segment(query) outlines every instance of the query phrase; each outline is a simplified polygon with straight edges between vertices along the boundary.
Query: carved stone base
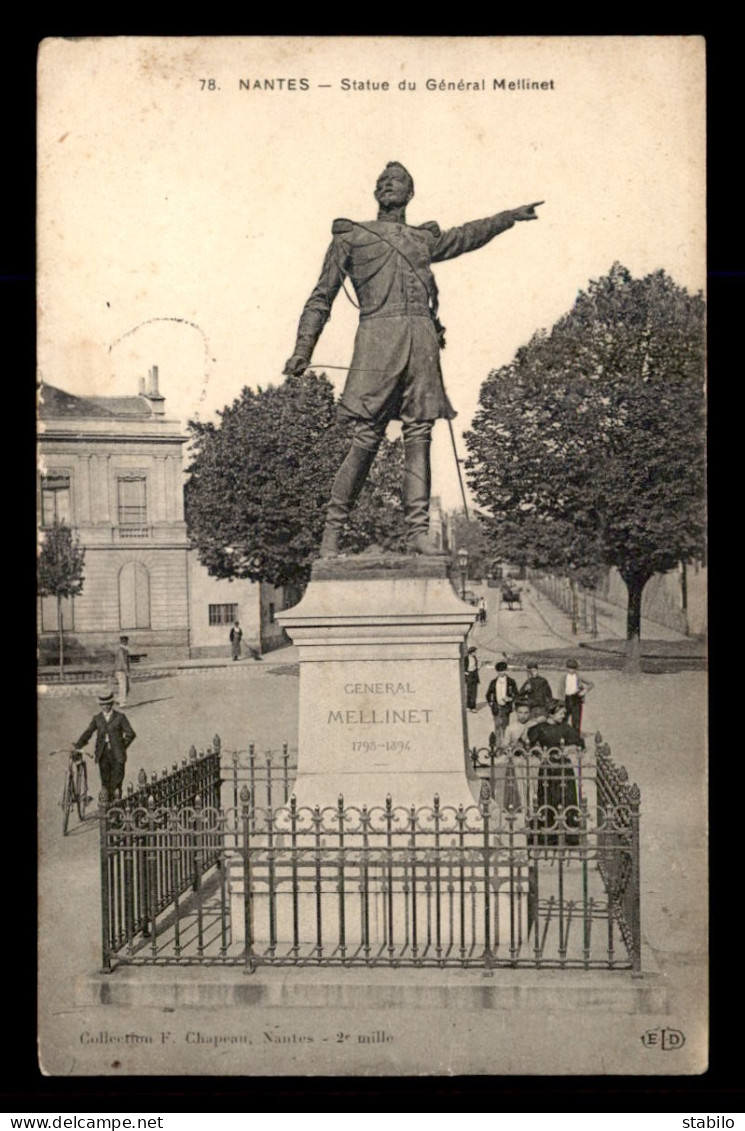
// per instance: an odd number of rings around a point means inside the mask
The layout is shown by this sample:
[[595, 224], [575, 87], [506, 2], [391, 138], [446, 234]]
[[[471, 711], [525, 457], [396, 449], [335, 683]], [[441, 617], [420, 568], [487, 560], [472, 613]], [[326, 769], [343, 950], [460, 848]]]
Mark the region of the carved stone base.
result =
[[458, 597], [448, 577], [449, 561], [442, 557], [373, 554], [316, 561], [307, 591], [298, 605], [277, 615], [298, 649], [300, 663], [298, 776], [294, 789], [299, 805], [336, 805], [341, 793], [347, 805], [382, 805], [389, 793], [396, 805], [430, 805], [436, 792], [444, 805], [475, 804], [476, 794], [468, 782], [474, 780], [467, 754], [467, 735], [462, 653], [464, 638], [477, 613]]

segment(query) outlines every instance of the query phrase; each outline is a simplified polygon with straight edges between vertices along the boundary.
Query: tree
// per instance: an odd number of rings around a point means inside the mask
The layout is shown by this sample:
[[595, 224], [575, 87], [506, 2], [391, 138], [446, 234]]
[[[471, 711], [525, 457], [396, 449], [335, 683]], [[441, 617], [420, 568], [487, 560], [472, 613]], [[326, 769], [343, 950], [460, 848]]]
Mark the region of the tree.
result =
[[593, 282], [549, 333], [540, 332], [518, 352], [512, 363], [489, 375], [480, 393], [480, 407], [467, 438], [469, 479], [476, 499], [489, 514], [490, 537], [501, 555], [537, 568], [561, 568], [574, 577], [594, 578], [603, 566], [616, 566], [628, 589], [627, 652], [630, 667], [638, 665], [642, 592], [650, 577], [701, 555], [704, 548], [704, 305], [702, 295], [690, 295], [661, 270], [639, 280], [616, 263], [607, 276]]
[[[245, 388], [238, 399], [220, 413], [220, 424], [192, 422], [193, 455], [185, 492], [186, 520], [201, 561], [213, 576], [250, 578], [278, 585], [303, 585], [309, 579], [311, 563], [317, 553], [334, 476], [349, 446], [348, 430], [337, 423], [333, 389], [327, 379], [310, 372], [265, 389]], [[389, 549], [397, 544], [401, 508], [392, 488], [397, 465], [401, 463], [400, 445], [384, 443], [347, 531], [347, 547], [358, 552], [375, 541]]]
[[493, 555], [486, 528], [483, 523], [481, 515], [472, 513], [468, 519], [463, 509], [449, 513], [448, 518], [451, 556], [454, 566], [458, 564], [457, 555], [459, 549], [466, 549], [468, 553], [468, 575], [472, 578], [484, 578], [489, 575]]
[[57, 618], [59, 645], [59, 667], [62, 674], [64, 660], [64, 630], [62, 612], [62, 600], [80, 595], [83, 590], [84, 576], [83, 572], [85, 553], [77, 537], [64, 522], [55, 521], [54, 525], [44, 532], [37, 565], [37, 586], [39, 595], [43, 597], [54, 596], [57, 600]]

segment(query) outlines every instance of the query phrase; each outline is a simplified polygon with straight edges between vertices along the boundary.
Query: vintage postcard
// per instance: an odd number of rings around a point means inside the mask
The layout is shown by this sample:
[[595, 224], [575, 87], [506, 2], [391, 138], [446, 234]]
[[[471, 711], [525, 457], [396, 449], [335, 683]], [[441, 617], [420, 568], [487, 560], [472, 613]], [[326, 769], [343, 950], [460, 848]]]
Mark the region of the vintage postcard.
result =
[[701, 507], [705, 210], [705, 43], [698, 37], [125, 37], [44, 40], [38, 56], [39, 656], [39, 1059], [47, 1076], [230, 1075], [695, 1075], [707, 1071], [706, 572]]

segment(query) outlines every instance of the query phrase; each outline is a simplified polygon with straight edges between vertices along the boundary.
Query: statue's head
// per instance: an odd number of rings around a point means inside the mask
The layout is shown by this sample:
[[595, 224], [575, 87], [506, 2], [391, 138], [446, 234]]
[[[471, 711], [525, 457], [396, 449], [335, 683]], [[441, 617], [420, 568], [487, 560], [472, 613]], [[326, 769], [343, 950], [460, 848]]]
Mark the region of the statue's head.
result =
[[388, 163], [383, 171], [377, 179], [374, 196], [379, 205], [393, 207], [404, 205], [410, 201], [414, 194], [414, 184], [413, 179], [407, 170], [401, 163], [393, 161]]

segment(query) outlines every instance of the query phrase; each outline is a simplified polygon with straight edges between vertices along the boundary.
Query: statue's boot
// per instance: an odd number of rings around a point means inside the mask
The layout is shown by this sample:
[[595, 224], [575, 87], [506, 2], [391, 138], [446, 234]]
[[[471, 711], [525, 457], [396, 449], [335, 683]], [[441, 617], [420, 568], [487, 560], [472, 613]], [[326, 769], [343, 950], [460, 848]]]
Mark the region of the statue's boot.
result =
[[441, 555], [446, 554], [429, 535], [429, 510], [431, 487], [430, 442], [405, 442], [404, 454], [403, 501], [407, 535], [407, 545], [410, 552], [418, 554], [433, 555]]
[[334, 480], [320, 548], [320, 557], [331, 558], [339, 555], [339, 543], [343, 528], [366, 480], [377, 451], [353, 443]]

